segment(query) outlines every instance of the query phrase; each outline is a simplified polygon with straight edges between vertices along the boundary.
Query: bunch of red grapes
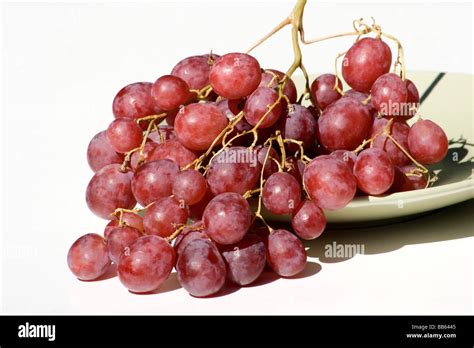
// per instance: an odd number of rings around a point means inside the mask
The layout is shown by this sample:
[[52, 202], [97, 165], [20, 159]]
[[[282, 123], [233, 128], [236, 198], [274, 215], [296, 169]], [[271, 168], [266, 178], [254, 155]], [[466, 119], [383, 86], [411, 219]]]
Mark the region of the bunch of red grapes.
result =
[[[130, 84], [119, 91], [113, 102], [114, 121], [91, 140], [87, 152], [88, 163], [95, 173], [87, 188], [86, 199], [90, 210], [98, 216], [109, 221], [103, 234], [86, 234], [73, 243], [68, 254], [68, 265], [75, 276], [83, 281], [100, 278], [115, 262], [120, 282], [133, 293], [144, 293], [156, 290], [169, 276], [175, 267], [180, 285], [193, 296], [202, 297], [217, 293], [227, 280], [242, 287], [257, 280], [266, 266], [282, 277], [293, 277], [305, 268], [307, 256], [301, 239], [310, 240], [319, 237], [326, 227], [324, 211], [342, 209], [358, 195], [376, 195], [425, 188], [433, 181], [426, 166], [442, 160], [447, 153], [448, 139], [439, 126], [416, 115], [419, 102], [418, 90], [412, 81], [389, 71], [392, 61], [391, 48], [380, 38], [363, 38], [355, 42], [345, 55], [342, 65], [342, 77], [352, 89], [344, 91], [341, 81], [335, 74], [325, 74], [317, 77], [299, 99], [292, 77], [276, 70], [263, 70], [255, 58], [246, 53], [212, 54], [189, 57], [179, 62], [169, 74], [158, 78], [154, 83], [142, 82]], [[271, 228], [264, 219], [263, 207], [267, 213], [291, 216], [292, 231]], [[410, 127], [406, 121], [415, 116], [419, 119]]]

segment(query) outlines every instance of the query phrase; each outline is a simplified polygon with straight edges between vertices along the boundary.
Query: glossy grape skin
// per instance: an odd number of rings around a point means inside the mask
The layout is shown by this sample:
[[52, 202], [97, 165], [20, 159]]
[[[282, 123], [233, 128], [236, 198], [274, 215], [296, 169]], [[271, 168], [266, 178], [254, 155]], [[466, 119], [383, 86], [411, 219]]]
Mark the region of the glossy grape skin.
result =
[[301, 238], [307, 240], [311, 240], [316, 238], [320, 236], [324, 230], [326, 226], [326, 219], [324, 213], [321, 208], [316, 205], [312, 200], [306, 200], [301, 203], [293, 213], [291, 222], [294, 232]]
[[220, 194], [213, 198], [209, 203], [203, 213], [203, 222], [206, 229], [206, 234], [219, 244], [227, 245], [239, 242], [249, 230], [251, 224], [252, 216], [248, 203], [240, 194], [229, 192]]
[[131, 187], [131, 182], [133, 174], [132, 172], [121, 173], [119, 164], [112, 164], [104, 167], [95, 174], [87, 186], [86, 195], [86, 201], [89, 208], [96, 215], [104, 219], [110, 219], [110, 215], [118, 208], [133, 209], [136, 204], [136, 200], [133, 195]]
[[356, 176], [358, 188], [370, 195], [377, 195], [385, 193], [392, 185], [394, 178], [394, 167], [388, 155], [382, 150], [374, 148], [364, 150], [360, 153], [354, 167], [354, 176]]
[[[245, 118], [248, 123], [255, 127], [258, 123], [269, 110], [269, 106], [275, 103], [278, 99], [278, 93], [273, 89], [266, 87], [258, 87], [249, 97], [245, 103], [244, 112]], [[265, 117], [259, 126], [259, 128], [268, 128], [274, 125], [278, 120], [282, 110], [281, 103], [277, 103], [274, 107]]]
[[[269, 87], [274, 89], [278, 87], [279, 81], [281, 81], [285, 75], [283, 72], [273, 69], [266, 69], [262, 74], [262, 78], [259, 87]], [[287, 96], [289, 100], [292, 104], [296, 103], [297, 99], [297, 90], [293, 80], [289, 78], [286, 83], [283, 89], [283, 93]], [[278, 77], [274, 78], [274, 76], [275, 75]]]
[[192, 205], [197, 203], [205, 196], [207, 189], [207, 184], [206, 180], [201, 173], [195, 170], [186, 170], [181, 172], [174, 178], [172, 186], [172, 192], [176, 199], [184, 201], [184, 203], [188, 205]]
[[121, 164], [124, 158], [123, 154], [120, 154], [115, 151], [107, 140], [106, 131], [101, 131], [94, 136], [91, 140], [88, 146], [87, 151], [87, 160], [90, 167], [94, 172], [96, 172], [105, 166], [111, 164]]
[[176, 265], [178, 280], [182, 287], [193, 296], [200, 297], [208, 296], [216, 293], [221, 289], [225, 282], [226, 276], [226, 269], [225, 264], [215, 245], [211, 241], [205, 240], [197, 239], [190, 242], [179, 255]]
[[186, 104], [191, 98], [188, 84], [182, 79], [176, 76], [170, 75], [164, 75], [157, 79], [154, 83], [151, 90], [151, 95], [157, 107], [164, 111], [170, 111], [176, 109], [182, 105]]
[[277, 230], [273, 230], [266, 240], [267, 260], [268, 263], [275, 273], [283, 277], [291, 277], [301, 272], [305, 268], [307, 260], [306, 252], [302, 243], [295, 235], [286, 230], [279, 229]]
[[109, 126], [106, 131], [107, 139], [110, 144], [115, 151], [121, 153], [125, 153], [131, 150], [140, 146], [142, 141], [143, 134], [142, 130], [135, 121], [128, 119], [115, 119]]
[[[286, 116], [281, 119], [280, 129], [284, 138], [287, 139], [291, 139], [304, 142], [302, 145], [305, 150], [315, 144], [317, 122], [309, 110], [305, 107], [298, 104], [293, 104]], [[295, 152], [300, 149], [297, 144], [289, 143], [286, 146], [290, 152]]]
[[382, 75], [389, 72], [391, 63], [392, 56], [389, 46], [380, 39], [368, 38], [364, 38], [353, 44], [353, 45], [346, 54], [342, 63], [342, 74], [344, 79], [351, 88], [361, 92], [369, 92], [376, 79]]
[[[133, 227], [134, 228], [141, 232], [144, 232], [143, 219], [140, 215], [134, 213], [124, 212], [123, 213], [122, 220], [125, 226]], [[114, 215], [113, 219], [107, 224], [104, 230], [104, 238], [107, 239], [111, 232], [114, 228], [119, 226], [119, 218]]]
[[179, 172], [178, 166], [173, 160], [164, 159], [163, 160], [151, 161], [144, 164], [137, 169], [134, 175], [131, 183], [132, 191], [139, 204], [144, 207], [151, 203], [160, 199], [172, 195], [172, 190], [173, 180]]
[[426, 165], [436, 163], [442, 160], [446, 155], [448, 151], [448, 140], [444, 130], [435, 123], [429, 120], [419, 120], [411, 126], [408, 136], [408, 147], [412, 156], [419, 162]]
[[156, 235], [163, 237], [168, 237], [181, 225], [185, 224], [188, 218], [188, 211], [186, 206], [181, 204], [178, 200], [172, 197], [166, 197], [157, 201], [146, 210], [143, 218], [144, 228], [146, 233]]
[[353, 98], [342, 98], [324, 110], [318, 121], [319, 142], [330, 152], [338, 149], [349, 150], [354, 150], [361, 144], [363, 140], [368, 139], [372, 126], [372, 118], [365, 106]]
[[262, 196], [262, 200], [264, 205], [267, 210], [274, 214], [290, 214], [295, 210], [300, 203], [301, 199], [301, 185], [291, 174], [284, 172], [278, 172], [271, 175], [266, 181], [263, 187]]
[[350, 169], [352, 172], [354, 165], [355, 161], [357, 160], [357, 156], [354, 152], [345, 150], [334, 150], [329, 156], [340, 160], [346, 164]]
[[256, 235], [252, 234], [248, 234], [238, 243], [221, 247], [220, 251], [226, 266], [227, 278], [234, 283], [241, 286], [249, 285], [259, 277], [263, 271], [266, 263], [266, 252], [264, 242]]
[[[178, 77], [182, 79], [188, 84], [190, 88], [198, 90], [204, 88], [209, 84], [209, 73], [212, 66], [212, 60], [210, 61], [210, 57], [207, 53], [206, 55], [202, 55], [192, 56], [186, 58], [177, 63], [173, 69], [170, 74]], [[214, 55], [213, 56], [214, 59], [218, 58], [218, 56]]]
[[143, 117], [159, 113], [151, 96], [152, 83], [148, 82], [137, 82], [126, 86], [120, 90], [113, 100], [113, 113], [116, 118], [128, 118], [134, 120]]
[[327, 157], [319, 156], [307, 165], [304, 171], [303, 178], [306, 189], [312, 200], [320, 207], [324, 209], [334, 210], [343, 208], [354, 198], [357, 187], [356, 180], [349, 167], [342, 161], [326, 156]]
[[175, 130], [177, 138], [184, 146], [191, 150], [198, 151], [203, 151], [208, 149], [213, 142], [215, 140], [228, 124], [228, 120], [224, 114], [220, 111], [218, 107], [212, 104], [195, 103], [186, 106], [179, 111], [175, 121]]
[[[408, 165], [411, 161], [403, 152], [403, 151], [396, 146], [394, 142], [383, 133], [378, 135], [387, 124], [388, 120], [384, 118], [379, 119], [375, 119], [371, 137], [377, 136], [372, 143], [374, 148], [380, 149], [386, 152], [391, 160], [394, 166], [399, 166]], [[394, 122], [390, 128], [391, 135], [404, 149], [408, 151], [408, 135], [411, 128], [404, 122]]]
[[392, 73], [388, 73], [379, 77], [374, 83], [371, 89], [371, 100], [375, 109], [383, 115], [397, 116], [401, 115], [401, 112], [406, 105], [408, 93], [405, 83], [398, 75]]
[[197, 158], [196, 154], [192, 151], [183, 146], [178, 140], [174, 139], [169, 139], [162, 143], [157, 146], [149, 156], [149, 161], [166, 159], [171, 160], [178, 164], [180, 168], [184, 168], [187, 165], [192, 162]]
[[414, 190], [423, 189], [427, 187], [428, 180], [426, 174], [421, 174], [414, 176], [412, 175], [408, 176], [405, 174], [411, 172], [417, 167], [414, 165], [409, 165], [401, 167], [395, 167], [395, 171], [394, 180], [389, 192], [401, 192]]
[[175, 263], [176, 256], [173, 247], [163, 238], [156, 236], [143, 236], [130, 245], [121, 256], [118, 266], [118, 275], [122, 284], [132, 292], [137, 293], [145, 293], [150, 292], [158, 288], [169, 276]]
[[[242, 195], [247, 191], [254, 188], [260, 176], [260, 170], [261, 166], [258, 162], [258, 156], [255, 152], [244, 147], [232, 147], [222, 152], [211, 161], [210, 167], [207, 173], [207, 182], [213, 194], [216, 195], [225, 192], [235, 192]], [[233, 161], [234, 158], [238, 160]]]
[[[323, 74], [316, 78], [312, 83], [310, 88], [312, 96], [315, 101], [320, 109], [323, 110], [328, 106], [337, 100], [341, 98], [341, 94], [335, 90], [336, 80], [336, 76], [333, 74]], [[342, 83], [339, 79], [337, 85], [340, 90], [342, 90]]]
[[103, 275], [108, 269], [111, 263], [108, 253], [106, 242], [102, 236], [90, 233], [92, 234], [86, 234], [75, 241], [70, 248], [67, 257], [68, 265], [71, 271], [78, 279], [87, 281], [96, 279]]
[[138, 230], [132, 227], [126, 226], [112, 228], [107, 238], [107, 247], [109, 254], [110, 259], [115, 263], [118, 264], [120, 257], [124, 251], [126, 247], [127, 247], [143, 235]]
[[274, 148], [270, 148], [270, 155], [269, 153], [266, 163], [265, 160], [266, 156], [267, 153], [269, 148], [268, 146], [263, 147], [259, 146], [260, 147], [257, 147], [258, 154], [257, 155], [259, 163], [262, 167], [265, 161], [264, 173], [263, 177], [266, 179], [267, 178], [272, 174], [278, 171], [278, 165], [271, 159], [273, 158], [279, 162], [280, 162], [280, 158], [278, 154]]
[[133, 171], [137, 171], [138, 167], [145, 163], [150, 161], [150, 157], [151, 155], [160, 144], [158, 144], [152, 141], [147, 141], [145, 144], [143, 151], [143, 156], [142, 161], [139, 165], [140, 153], [140, 151], [136, 151], [132, 153], [129, 164]]
[[241, 53], [229, 53], [217, 59], [211, 69], [209, 79], [210, 77], [210, 83], [214, 91], [220, 96], [229, 99], [239, 99], [249, 95], [259, 86], [261, 79], [261, 72], [259, 63], [255, 58], [247, 54]]

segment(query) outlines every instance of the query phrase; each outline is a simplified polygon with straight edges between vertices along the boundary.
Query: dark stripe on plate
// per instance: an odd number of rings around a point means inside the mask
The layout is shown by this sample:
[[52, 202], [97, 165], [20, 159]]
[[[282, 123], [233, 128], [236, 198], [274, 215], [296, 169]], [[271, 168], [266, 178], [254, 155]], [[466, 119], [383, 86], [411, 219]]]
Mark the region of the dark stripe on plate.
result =
[[444, 72], [440, 72], [430, 85], [423, 94], [420, 99], [420, 104], [423, 103], [436, 86], [446, 73]]

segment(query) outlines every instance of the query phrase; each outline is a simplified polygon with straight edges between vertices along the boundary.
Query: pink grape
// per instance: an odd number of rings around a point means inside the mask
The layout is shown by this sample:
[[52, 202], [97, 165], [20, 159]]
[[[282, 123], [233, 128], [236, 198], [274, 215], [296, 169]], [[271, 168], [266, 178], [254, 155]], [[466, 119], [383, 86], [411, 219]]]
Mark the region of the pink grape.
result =
[[172, 139], [176, 139], [176, 135], [173, 126], [165, 125], [161, 125], [157, 127], [159, 131], [151, 132], [148, 136], [148, 138], [154, 142], [159, 144], [163, 143], [168, 140]]
[[174, 178], [172, 186], [172, 192], [176, 199], [184, 201], [184, 203], [188, 205], [192, 205], [197, 203], [205, 196], [207, 189], [207, 184], [206, 180], [201, 173], [196, 170], [186, 170], [181, 172]]
[[334, 210], [343, 208], [354, 198], [357, 187], [356, 180], [349, 167], [342, 161], [327, 156], [325, 157], [321, 156], [316, 158], [308, 164], [304, 171], [303, 178], [305, 186], [312, 200], [320, 207], [324, 209]]
[[328, 156], [338, 159], [342, 161], [349, 167], [352, 172], [354, 165], [354, 164], [357, 159], [357, 155], [354, 152], [345, 150], [335, 150]]
[[226, 245], [239, 242], [249, 230], [251, 223], [252, 215], [248, 203], [240, 194], [229, 192], [220, 194], [213, 198], [209, 203], [203, 213], [203, 222], [206, 229], [206, 234], [218, 243]]
[[293, 213], [291, 222], [294, 232], [301, 238], [307, 240], [311, 240], [316, 238], [320, 236], [324, 230], [326, 226], [326, 219], [324, 213], [321, 208], [316, 205], [312, 200], [306, 200], [301, 203]]
[[[286, 139], [291, 139], [303, 142], [302, 146], [305, 149], [309, 148], [315, 144], [316, 130], [317, 122], [309, 110], [305, 107], [295, 103], [290, 109], [287, 115], [281, 119], [281, 124], [280, 128], [283, 136]], [[288, 143], [287, 146], [290, 152], [294, 152], [299, 150], [299, 145], [292, 143]]]
[[276, 230], [273, 230], [266, 240], [267, 254], [267, 260], [271, 268], [279, 275], [283, 277], [291, 277], [301, 272], [305, 268], [307, 260], [306, 252], [302, 243], [295, 235], [284, 229], [280, 229]]
[[[134, 228], [141, 232], [144, 232], [143, 222], [143, 218], [139, 215], [135, 213], [125, 212], [123, 212], [122, 220], [125, 226], [133, 227]], [[111, 232], [114, 228], [119, 226], [119, 218], [114, 215], [113, 219], [107, 224], [104, 230], [104, 238], [107, 239]]]
[[151, 155], [159, 145], [159, 144], [156, 143], [152, 141], [147, 141], [145, 144], [143, 151], [143, 156], [142, 161], [143, 162], [139, 163], [140, 155], [140, 151], [137, 151], [133, 152], [131, 157], [130, 158], [130, 166], [134, 172], [135, 171], [136, 171], [140, 165], [149, 161]]
[[205, 194], [203, 198], [197, 203], [190, 206], [189, 207], [189, 218], [194, 221], [202, 219], [202, 216], [205, 209], [210, 201], [214, 198], [214, 194], [212, 192], [209, 187], [209, 185], [207, 185], [207, 189]]
[[[272, 69], [266, 69], [262, 74], [262, 78], [259, 87], [269, 87], [273, 89], [277, 88], [280, 81], [284, 78], [285, 74], [280, 71]], [[284, 88], [283, 87], [283, 92], [289, 99], [290, 103], [295, 104], [297, 100], [297, 90], [293, 80], [290, 78], [288, 78]]]
[[398, 192], [409, 191], [413, 190], [422, 189], [426, 187], [428, 182], [426, 175], [418, 172], [416, 174], [418, 175], [411, 175], [407, 176], [406, 173], [412, 173], [415, 168], [416, 170], [416, 165], [408, 165], [401, 167], [395, 167], [395, 172], [394, 181], [390, 189], [391, 192]]
[[142, 141], [143, 134], [141, 129], [136, 122], [128, 119], [116, 119], [111, 123], [106, 131], [107, 139], [114, 150], [120, 153], [125, 153], [131, 150], [140, 146]]
[[188, 212], [187, 207], [183, 205], [176, 199], [172, 197], [166, 197], [157, 201], [146, 210], [143, 220], [145, 232], [149, 234], [157, 235], [163, 237], [168, 237], [181, 225], [185, 224], [188, 218]]
[[218, 95], [228, 99], [238, 99], [249, 95], [259, 86], [261, 79], [261, 72], [259, 63], [255, 58], [247, 54], [241, 53], [229, 53], [217, 59], [211, 69], [210, 74], [210, 83], [213, 89]]
[[379, 77], [374, 83], [371, 89], [371, 101], [376, 110], [380, 112], [382, 115], [397, 116], [401, 115], [403, 108], [406, 108], [406, 105], [408, 93], [405, 83], [398, 75], [392, 73], [388, 73]]
[[179, 255], [189, 243], [193, 240], [197, 239], [201, 239], [210, 240], [209, 236], [207, 235], [203, 225], [203, 223], [200, 219], [188, 227], [184, 228], [182, 232], [178, 236], [175, 240], [173, 246], [175, 250], [177, 255]]
[[152, 86], [151, 93], [153, 99], [158, 108], [164, 111], [170, 111], [178, 108], [182, 105], [186, 104], [191, 98], [188, 84], [180, 78], [172, 75], [164, 75], [156, 80]]
[[318, 129], [320, 142], [328, 151], [332, 151], [340, 149], [347, 150], [355, 150], [363, 140], [367, 139], [370, 133], [372, 125], [372, 118], [365, 106], [353, 98], [342, 98], [324, 110], [318, 121]]
[[[367, 93], [360, 92], [353, 89], [349, 90], [344, 92], [344, 97], [354, 98], [355, 99], [362, 103], [368, 110], [370, 115], [374, 118], [378, 116], [378, 112], [373, 106], [371, 98], [367, 101], [369, 94]], [[368, 104], [363, 104], [366, 102]]]
[[214, 54], [211, 58], [209, 54], [204, 55], [200, 55], [188, 57], [178, 62], [172, 70], [171, 74], [178, 77], [182, 79], [188, 84], [190, 88], [198, 90], [206, 87], [209, 83], [209, 73], [213, 63], [213, 60], [218, 58], [218, 56]]
[[359, 188], [366, 193], [372, 195], [378, 195], [387, 191], [392, 185], [394, 178], [394, 167], [388, 155], [382, 150], [375, 148], [371, 148], [363, 151], [359, 154], [354, 166], [354, 175], [357, 180], [357, 184]]
[[112, 147], [108, 141], [106, 135], [106, 131], [101, 131], [93, 137], [88, 146], [87, 153], [87, 160], [90, 167], [94, 172], [96, 172], [105, 166], [111, 164], [121, 164], [124, 158], [122, 154], [117, 153]]
[[72, 273], [80, 280], [93, 280], [98, 278], [104, 274], [108, 269], [111, 263], [108, 253], [106, 241], [99, 235], [90, 233], [81, 237], [74, 242], [70, 248], [67, 257], [68, 265]]
[[241, 286], [249, 285], [259, 277], [263, 271], [266, 263], [266, 252], [264, 242], [256, 235], [248, 234], [239, 242], [235, 244], [224, 246], [220, 249], [223, 258], [226, 265], [227, 273], [227, 278], [234, 283]]
[[[311, 85], [311, 93], [313, 98], [316, 102], [319, 108], [323, 110], [328, 106], [340, 98], [341, 94], [335, 90], [336, 82], [336, 76], [332, 74], [323, 74], [316, 78]], [[340, 90], [342, 90], [342, 83], [339, 79], [337, 85]]]
[[218, 103], [217, 101], [216, 105], [223, 114], [230, 120], [231, 120], [242, 110], [241, 105], [245, 105], [245, 101], [243, 99], [239, 99], [231, 100], [223, 98]]
[[164, 158], [163, 160], [151, 161], [139, 167], [136, 171], [131, 182], [132, 192], [140, 205], [145, 206], [157, 200], [172, 195], [173, 178], [179, 173], [178, 165], [173, 161]]
[[267, 210], [274, 214], [289, 214], [293, 212], [299, 204], [301, 200], [301, 185], [291, 174], [284, 172], [278, 172], [273, 174], [268, 178], [263, 187], [262, 196], [263, 203]]
[[121, 89], [115, 97], [113, 101], [113, 113], [116, 118], [126, 118], [134, 120], [143, 117], [159, 113], [151, 96], [152, 83], [148, 82], [136, 82], [128, 85]]
[[[373, 142], [373, 147], [380, 149], [386, 152], [394, 165], [397, 166], [402, 166], [411, 163], [411, 161], [404, 153], [401, 149], [397, 147], [393, 141], [384, 133], [380, 133], [387, 124], [388, 120], [384, 118], [379, 119], [375, 119], [371, 137], [376, 136]], [[391, 135], [404, 149], [408, 151], [408, 135], [411, 128], [404, 122], [394, 122], [390, 128]]]
[[192, 295], [198, 297], [205, 297], [216, 293], [221, 289], [225, 282], [226, 276], [226, 271], [225, 264], [215, 245], [210, 240], [195, 239], [190, 242], [179, 255], [176, 266], [179, 284]]
[[104, 167], [95, 174], [87, 186], [86, 195], [86, 201], [89, 208], [96, 215], [104, 219], [110, 219], [110, 215], [118, 208], [133, 209], [136, 204], [136, 200], [133, 195], [131, 187], [131, 180], [134, 173], [128, 172], [124, 173], [120, 171], [120, 164], [111, 164]]
[[260, 176], [260, 165], [258, 162], [258, 156], [255, 151], [244, 147], [231, 147], [217, 155], [210, 163], [210, 167], [207, 173], [207, 181], [212, 193], [216, 195], [225, 192], [235, 192], [242, 195], [247, 191], [254, 188]]
[[376, 79], [382, 75], [389, 72], [391, 63], [392, 56], [389, 46], [380, 39], [370, 38], [364, 38], [354, 43], [345, 56], [342, 65], [342, 74], [344, 79], [350, 87], [361, 92], [369, 92]]
[[112, 229], [107, 239], [107, 247], [109, 254], [110, 259], [115, 263], [118, 264], [120, 257], [126, 248], [135, 241], [143, 235], [136, 229], [132, 227], [126, 226], [119, 227]]
[[442, 128], [435, 123], [429, 120], [419, 120], [411, 126], [408, 136], [408, 147], [413, 157], [422, 164], [431, 164], [439, 162], [446, 156], [448, 149], [448, 140], [446, 135]]
[[196, 154], [192, 151], [183, 146], [178, 140], [174, 139], [169, 139], [162, 143], [151, 152], [148, 157], [149, 161], [166, 159], [174, 161], [180, 168], [184, 168], [187, 165], [192, 162], [197, 158]]
[[265, 162], [264, 175], [265, 180], [267, 178], [272, 174], [278, 171], [278, 165], [271, 159], [273, 158], [279, 162], [280, 162], [280, 158], [278, 154], [274, 148], [270, 148], [270, 155], [269, 153], [266, 163], [265, 160], [266, 155], [269, 150], [269, 149], [268, 145], [264, 147], [257, 147], [258, 155], [257, 153], [258, 158], [258, 162], [262, 167], [264, 163]]
[[120, 259], [118, 266], [118, 273], [119, 279], [124, 286], [132, 292], [139, 293], [145, 293], [150, 292], [158, 288], [169, 276], [175, 263], [175, 253], [173, 247], [163, 238], [156, 236], [143, 236], [126, 248]]
[[245, 104], [244, 113], [246, 121], [251, 125], [255, 126], [263, 119], [258, 128], [267, 128], [273, 126], [278, 120], [282, 110], [280, 102], [274, 106], [274, 108], [268, 113], [269, 106], [274, 104], [278, 99], [278, 93], [273, 89], [266, 87], [258, 87], [248, 98]]
[[178, 140], [186, 147], [191, 150], [200, 151], [207, 150], [213, 142], [225, 128], [228, 124], [228, 121], [225, 115], [221, 112], [217, 106], [211, 104], [195, 103], [186, 106], [178, 112], [175, 122], [175, 130]]
[[[407, 101], [408, 111], [407, 109], [403, 109], [401, 116], [403, 116], [404, 120], [407, 120], [411, 118], [415, 115], [417, 110], [419, 107], [420, 99], [418, 90], [414, 83], [410, 80], [405, 78], [404, 82], [407, 89]], [[398, 119], [400, 118], [396, 118], [396, 122]]]

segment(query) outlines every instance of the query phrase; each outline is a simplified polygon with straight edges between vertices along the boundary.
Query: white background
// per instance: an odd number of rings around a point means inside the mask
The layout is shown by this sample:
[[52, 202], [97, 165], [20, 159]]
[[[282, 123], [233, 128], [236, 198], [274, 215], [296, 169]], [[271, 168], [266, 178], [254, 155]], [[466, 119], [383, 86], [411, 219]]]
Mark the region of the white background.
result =
[[[151, 81], [169, 72], [175, 63], [186, 56], [213, 51], [220, 54], [232, 51], [243, 51], [280, 21], [291, 9], [292, 1], [239, 1], [191, 2], [171, 1], [167, 3], [136, 2], [132, 3], [3, 3], [1, 21], [2, 38], [1, 115], [2, 176], [0, 312], [17, 314], [96, 313], [177, 314], [184, 313], [343, 314], [472, 314], [472, 259], [473, 242], [471, 226], [453, 230], [452, 225], [472, 214], [472, 204], [437, 213], [424, 227], [412, 222], [385, 227], [360, 235], [368, 253], [340, 263], [329, 263], [317, 259], [317, 252], [310, 253], [311, 264], [300, 279], [275, 279], [267, 274], [262, 281], [268, 284], [238, 290], [228, 289], [231, 294], [207, 299], [194, 299], [178, 286], [174, 275], [156, 295], [139, 296], [129, 294], [116, 278], [98, 282], [78, 282], [69, 272], [66, 262], [67, 249], [74, 240], [85, 233], [102, 233], [105, 222], [89, 212], [84, 199], [86, 186], [92, 174], [85, 157], [88, 141], [112, 120], [111, 103], [116, 92], [126, 84], [137, 81]], [[404, 45], [408, 69], [472, 73], [472, 3], [357, 3], [323, 2], [309, 0], [305, 13], [305, 29], [308, 38], [352, 30], [352, 19], [374, 16], [385, 31], [398, 37]], [[288, 30], [280, 33], [254, 52], [264, 67], [285, 70], [291, 62], [291, 48]], [[305, 64], [310, 71], [332, 71], [334, 56], [348, 48], [352, 39], [345, 38], [304, 48]], [[441, 226], [441, 232], [431, 234], [430, 226]]]

